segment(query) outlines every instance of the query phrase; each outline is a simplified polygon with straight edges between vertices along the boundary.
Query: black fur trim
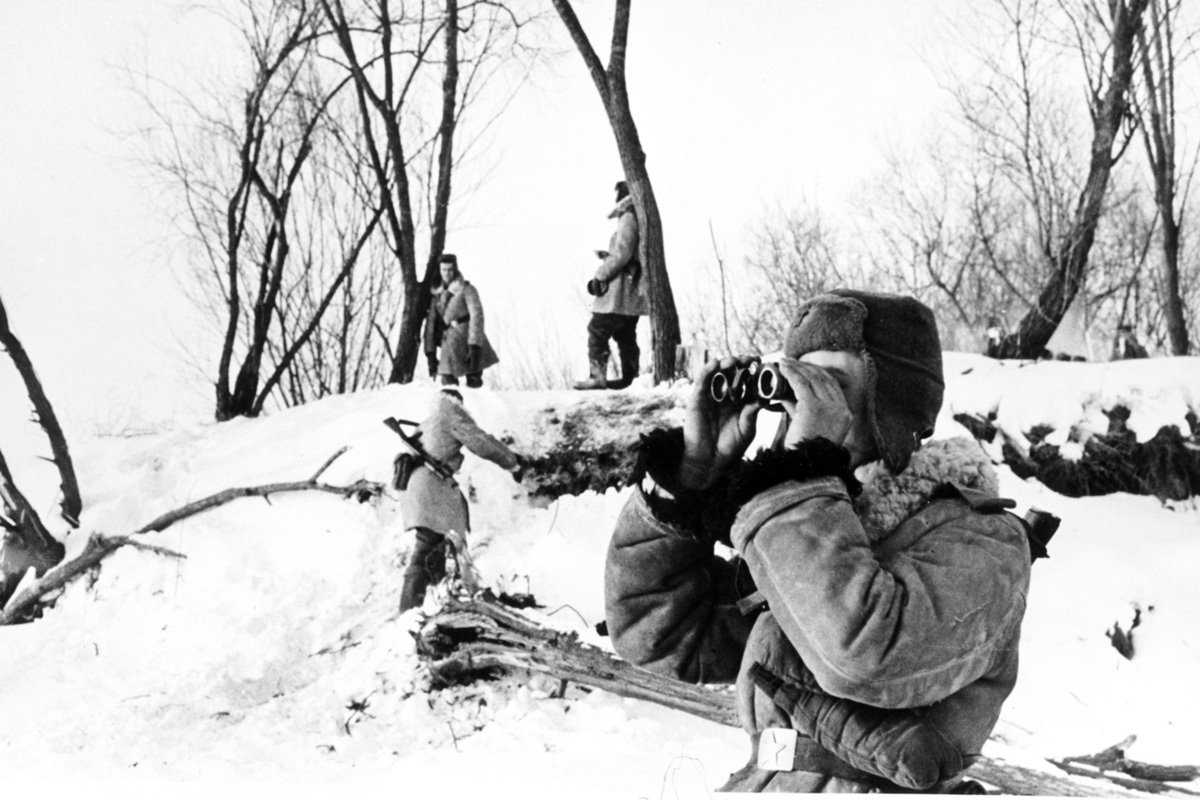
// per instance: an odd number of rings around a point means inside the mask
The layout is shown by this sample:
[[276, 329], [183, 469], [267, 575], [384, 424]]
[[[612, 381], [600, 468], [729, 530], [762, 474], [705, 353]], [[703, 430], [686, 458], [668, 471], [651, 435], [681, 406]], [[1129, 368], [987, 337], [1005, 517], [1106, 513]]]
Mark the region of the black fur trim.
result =
[[729, 529], [738, 507], [727, 505], [729, 480], [727, 476], [719, 477], [715, 484], [702, 492], [685, 488], [677, 482], [684, 451], [684, 436], [681, 428], [655, 430], [643, 435], [638, 445], [635, 465], [628, 485], [637, 484], [648, 473], [655, 482], [673, 496], [674, 500], [649, 495], [646, 500], [651, 511], [658, 520], [688, 533], [701, 541], [716, 541], [729, 542]]
[[684, 454], [684, 438], [682, 428], [663, 429], [659, 428], [641, 436], [636, 448], [635, 464], [627, 485], [638, 484], [647, 473], [660, 485], [674, 493], [674, 481]]
[[740, 507], [756, 495], [779, 484], [790, 480], [803, 481], [824, 477], [838, 477], [843, 481], [851, 497], [856, 497], [862, 492], [862, 485], [855, 477], [850, 466], [850, 454], [846, 449], [823, 438], [802, 442], [797, 448], [782, 450], [764, 450], [754, 459], [742, 465], [732, 482], [729, 495], [731, 503], [736, 507]]

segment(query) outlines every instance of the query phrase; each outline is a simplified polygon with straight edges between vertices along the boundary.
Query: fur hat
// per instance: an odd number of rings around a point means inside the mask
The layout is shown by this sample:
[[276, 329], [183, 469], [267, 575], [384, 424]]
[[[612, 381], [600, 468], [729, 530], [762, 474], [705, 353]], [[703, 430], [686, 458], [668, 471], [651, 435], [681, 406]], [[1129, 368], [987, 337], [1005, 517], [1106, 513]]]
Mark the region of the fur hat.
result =
[[784, 353], [793, 358], [816, 350], [835, 350], [862, 353], [866, 361], [868, 378], [867, 398], [874, 442], [881, 458], [892, 473], [903, 472], [921, 439], [931, 436], [942, 401], [944, 388], [940, 339], [932, 311], [914, 298], [839, 288], [803, 303], [785, 337]]
[[443, 253], [438, 260], [439, 264], [452, 264], [457, 266], [457, 258], [455, 254], [449, 253]]

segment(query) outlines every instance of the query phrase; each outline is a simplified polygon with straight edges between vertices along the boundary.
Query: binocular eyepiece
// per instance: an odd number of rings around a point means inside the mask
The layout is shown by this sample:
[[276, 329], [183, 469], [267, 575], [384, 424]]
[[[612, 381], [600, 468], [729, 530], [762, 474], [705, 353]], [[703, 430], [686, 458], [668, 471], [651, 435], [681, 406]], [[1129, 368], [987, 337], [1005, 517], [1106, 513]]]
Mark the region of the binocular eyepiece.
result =
[[588, 293], [593, 296], [602, 296], [607, 292], [608, 286], [608, 282], [599, 280], [594, 278], [587, 281], [586, 288]]
[[709, 392], [712, 399], [718, 403], [725, 403], [742, 405], [757, 403], [762, 406], [777, 405], [780, 401], [795, 399], [789, 382], [779, 369], [779, 365], [771, 363], [766, 364], [756, 361], [742, 367], [734, 367], [714, 373], [710, 381]]

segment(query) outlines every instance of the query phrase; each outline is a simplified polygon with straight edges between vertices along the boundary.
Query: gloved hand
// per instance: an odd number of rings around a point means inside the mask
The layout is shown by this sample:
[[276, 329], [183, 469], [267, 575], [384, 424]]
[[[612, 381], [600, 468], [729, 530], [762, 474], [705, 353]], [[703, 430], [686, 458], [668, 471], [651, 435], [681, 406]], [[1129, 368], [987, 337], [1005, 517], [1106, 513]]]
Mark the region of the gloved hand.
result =
[[427, 364], [430, 378], [435, 378], [438, 373], [438, 359], [436, 353], [427, 353]]
[[477, 373], [481, 371], [482, 357], [482, 345], [469, 345], [468, 350], [467, 371], [470, 373]]

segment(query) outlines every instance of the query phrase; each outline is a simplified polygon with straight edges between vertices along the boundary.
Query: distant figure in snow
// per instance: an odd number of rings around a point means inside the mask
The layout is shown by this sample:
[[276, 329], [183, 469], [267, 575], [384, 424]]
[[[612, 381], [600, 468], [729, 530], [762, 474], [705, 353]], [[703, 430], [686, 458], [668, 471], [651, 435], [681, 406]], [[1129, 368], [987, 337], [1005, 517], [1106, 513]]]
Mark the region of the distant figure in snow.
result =
[[1148, 351], [1138, 342], [1131, 325], [1123, 323], [1118, 326], [1112, 349], [1111, 360], [1139, 359], [1148, 357]]
[[433, 290], [430, 307], [424, 330], [424, 348], [431, 377], [439, 377], [442, 384], [457, 385], [459, 377], [465, 377], [467, 387], [476, 388], [482, 386], [482, 371], [500, 361], [485, 334], [483, 308], [476, 288], [462, 277], [455, 254], [445, 254], [440, 257], [439, 265], [441, 285]]
[[[465, 536], [469, 529], [469, 511], [466, 499], [453, 479], [440, 477], [431, 467], [420, 465], [412, 473], [401, 495], [401, 510], [407, 530], [415, 530], [415, 544], [406, 568], [399, 609], [401, 613], [422, 603], [428, 586], [438, 582], [446, 575], [447, 533], [456, 532]], [[420, 423], [417, 434], [424, 450], [452, 473], [457, 472], [464, 460], [463, 447], [519, 476], [521, 460], [507, 446], [481, 429], [463, 406], [461, 393], [453, 389], [443, 389], [435, 396], [429, 416]]]
[[[618, 181], [615, 186], [617, 205], [608, 216], [617, 220], [617, 227], [610, 239], [608, 250], [597, 250], [596, 254], [601, 260], [592, 279], [587, 284], [588, 292], [593, 295], [592, 313], [588, 328], [589, 378], [574, 384], [574, 388], [584, 390], [628, 387], [638, 374], [640, 354], [636, 332], [638, 317], [648, 313], [648, 303], [645, 292], [646, 281], [641, 280], [642, 267], [638, 260], [639, 231], [636, 211], [626, 181]], [[620, 358], [621, 378], [611, 382], [607, 380], [610, 339], [616, 341]]]

